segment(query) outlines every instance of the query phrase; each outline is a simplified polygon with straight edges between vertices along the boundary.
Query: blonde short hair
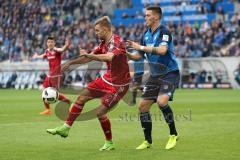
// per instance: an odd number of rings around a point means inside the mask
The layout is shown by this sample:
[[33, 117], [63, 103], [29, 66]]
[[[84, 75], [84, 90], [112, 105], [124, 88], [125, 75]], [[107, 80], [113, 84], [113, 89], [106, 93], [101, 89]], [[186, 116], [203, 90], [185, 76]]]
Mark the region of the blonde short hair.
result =
[[111, 27], [111, 21], [109, 17], [108, 16], [104, 16], [100, 18], [95, 21], [95, 26], [98, 25], [104, 26], [105, 27], [109, 29], [111, 29], [112, 25]]

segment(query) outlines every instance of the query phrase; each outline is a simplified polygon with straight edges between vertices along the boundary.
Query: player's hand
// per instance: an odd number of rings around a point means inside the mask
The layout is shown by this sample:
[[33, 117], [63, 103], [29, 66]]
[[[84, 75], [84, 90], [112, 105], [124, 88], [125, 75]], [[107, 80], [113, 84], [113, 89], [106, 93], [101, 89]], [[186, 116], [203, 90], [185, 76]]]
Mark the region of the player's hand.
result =
[[83, 55], [88, 54], [86, 50], [80, 48], [79, 51], [80, 55]]
[[140, 48], [141, 46], [137, 43], [133, 41], [127, 40], [127, 45], [130, 49], [139, 50], [140, 50]]
[[66, 44], [67, 48], [70, 48], [71, 44], [71, 43], [70, 39], [66, 39], [65, 42], [65, 46]]
[[32, 59], [37, 59], [39, 57], [38, 53], [35, 52], [32, 57]]
[[79, 51], [81, 58], [83, 56], [84, 57], [85, 56], [86, 58], [88, 54], [86, 50], [80, 48]]
[[95, 55], [91, 53], [89, 54], [85, 54], [85, 57], [92, 59], [94, 56]]
[[131, 57], [131, 53], [127, 51], [126, 54], [127, 58], [130, 58]]

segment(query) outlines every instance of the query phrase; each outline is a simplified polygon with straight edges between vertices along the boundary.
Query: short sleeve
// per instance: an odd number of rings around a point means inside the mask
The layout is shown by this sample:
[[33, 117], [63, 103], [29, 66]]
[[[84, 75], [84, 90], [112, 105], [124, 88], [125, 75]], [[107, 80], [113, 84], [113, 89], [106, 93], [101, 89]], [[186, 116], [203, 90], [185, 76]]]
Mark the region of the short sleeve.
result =
[[59, 50], [54, 50], [56, 54], [56, 55], [61, 56], [61, 52], [57, 51]]
[[120, 43], [111, 44], [110, 47], [111, 52], [115, 55], [124, 54], [126, 53], [126, 44], [123, 42], [118, 42]]
[[159, 41], [159, 46], [164, 46], [168, 47], [172, 40], [172, 38], [171, 33], [167, 30], [162, 30], [160, 34]]

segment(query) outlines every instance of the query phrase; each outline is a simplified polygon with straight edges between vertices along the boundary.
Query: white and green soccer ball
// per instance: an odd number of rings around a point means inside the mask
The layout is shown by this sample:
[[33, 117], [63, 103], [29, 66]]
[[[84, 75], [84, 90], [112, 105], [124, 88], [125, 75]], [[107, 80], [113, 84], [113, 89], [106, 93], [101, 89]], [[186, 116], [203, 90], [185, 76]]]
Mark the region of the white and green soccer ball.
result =
[[52, 87], [47, 87], [49, 88], [45, 88], [42, 93], [42, 97], [43, 101], [49, 104], [53, 104], [53, 103], [57, 102], [58, 98], [59, 95], [57, 90], [56, 89]]

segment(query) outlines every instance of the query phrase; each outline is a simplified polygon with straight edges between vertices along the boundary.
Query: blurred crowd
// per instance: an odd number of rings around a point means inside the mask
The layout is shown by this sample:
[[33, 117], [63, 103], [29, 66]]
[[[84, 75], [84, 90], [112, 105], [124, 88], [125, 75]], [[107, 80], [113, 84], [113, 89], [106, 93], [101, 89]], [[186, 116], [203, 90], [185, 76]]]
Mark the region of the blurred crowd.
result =
[[191, 72], [189, 76], [188, 83], [197, 84], [211, 83], [215, 83], [222, 84], [220, 83], [225, 82], [227, 81], [226, 77], [225, 77], [227, 73], [223, 72], [225, 71], [218, 70], [214, 72], [208, 71], [207, 71], [203, 69], [204, 70], [198, 70], [200, 71], [193, 73], [195, 72]]
[[[204, 69], [203, 69], [196, 72], [190, 72], [189, 75], [186, 75], [187, 78], [183, 78], [182, 81], [186, 83], [195, 84], [207, 84], [205, 83], [212, 84], [218, 84], [225, 83], [229, 82], [228, 72], [226, 71], [220, 70], [222, 69], [218, 69], [215, 71], [208, 71]], [[235, 80], [240, 87], [240, 63], [234, 71], [233, 74]]]
[[70, 58], [78, 53], [78, 47], [87, 48], [92, 48], [96, 43], [94, 32], [91, 22], [97, 17], [103, 15], [102, 5], [96, 1], [85, 0], [85, 1], [80, 0], [76, 1], [66, 0], [38, 0], [30, 2], [26, 0], [19, 0], [12, 1], [0, 0], [0, 61], [7, 59], [11, 61], [18, 61], [29, 60], [31, 56], [34, 52], [43, 53], [46, 47], [45, 40], [48, 35], [56, 37], [57, 46], [64, 44], [65, 39], [70, 37], [74, 46], [70, 51], [65, 54], [65, 58]]
[[[38, 0], [34, 1], [20, 0], [10, 1], [0, 0], [0, 61], [8, 60], [13, 61], [28, 61], [35, 52], [39, 53], [43, 53], [46, 47], [45, 41], [46, 37], [50, 35], [56, 37], [57, 46], [63, 45], [66, 38], [70, 38], [72, 42], [73, 46], [64, 56], [66, 60], [78, 54], [78, 47], [90, 50], [96, 46], [98, 42], [95, 36], [94, 31], [93, 23], [96, 18], [100, 16], [105, 15], [102, 4], [98, 1], [84, 0], [86, 1], [78, 0], [74, 1], [68, 0]], [[210, 25], [207, 21], [201, 24], [197, 23], [193, 25], [187, 24], [167, 24], [174, 36], [174, 42], [176, 46], [176, 53], [177, 57], [185, 57], [183, 58], [194, 57], [221, 56], [240, 56], [240, 14], [236, 13], [234, 16], [228, 19], [219, 19], [211, 24]], [[126, 39], [130, 39], [135, 41], [139, 41], [145, 28], [144, 24], [126, 26], [113, 27], [114, 32]]]
[[230, 21], [224, 22], [220, 21], [214, 22], [210, 24], [206, 21], [200, 25], [200, 24], [196, 23], [192, 27], [188, 24], [182, 25], [175, 25], [169, 24], [169, 27], [175, 37], [176, 53], [178, 57], [187, 57], [185, 58], [191, 57], [191, 58], [212, 56], [216, 57], [225, 56], [240, 56], [240, 40], [239, 42], [240, 34], [240, 16], [237, 12], [231, 19]]

